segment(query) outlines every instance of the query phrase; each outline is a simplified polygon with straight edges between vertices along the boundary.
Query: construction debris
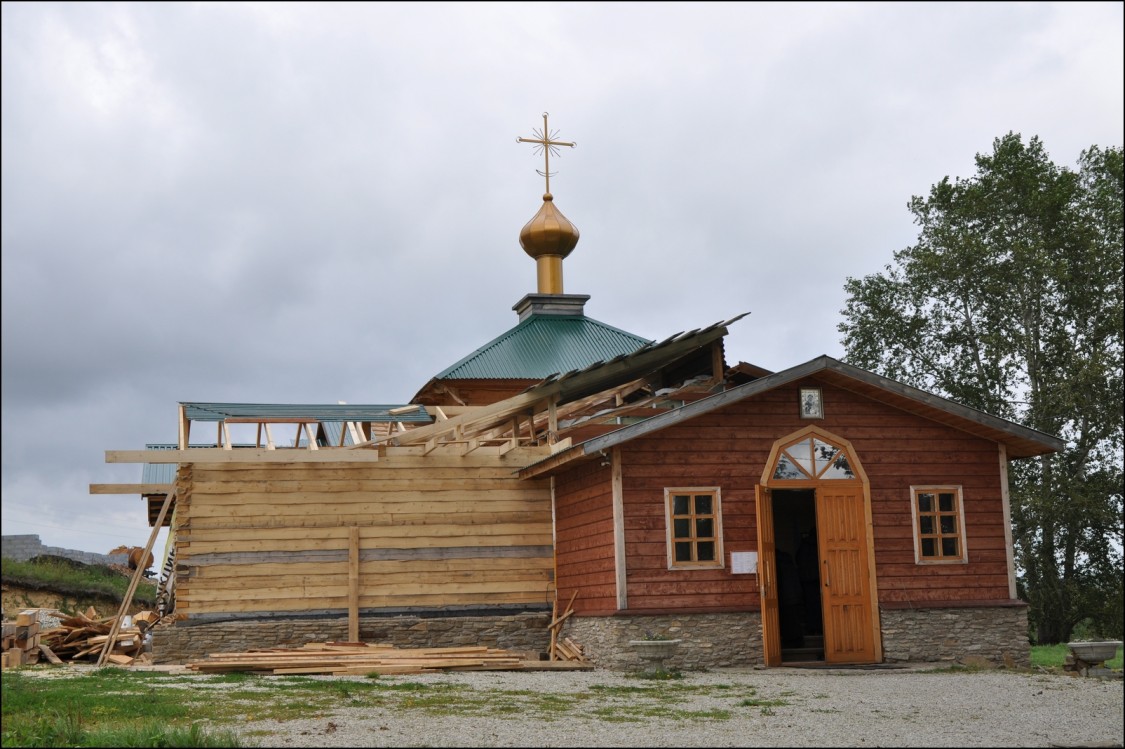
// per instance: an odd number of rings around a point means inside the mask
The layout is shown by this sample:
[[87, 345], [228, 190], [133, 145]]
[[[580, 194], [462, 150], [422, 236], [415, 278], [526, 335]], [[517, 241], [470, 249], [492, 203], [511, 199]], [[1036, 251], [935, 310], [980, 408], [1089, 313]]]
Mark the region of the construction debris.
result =
[[[528, 659], [522, 654], [483, 646], [424, 648], [400, 648], [384, 644], [327, 642], [307, 644], [300, 648], [277, 648], [259, 649], [243, 652], [210, 654], [207, 660], [187, 664], [188, 669], [202, 673], [219, 673], [235, 671], [275, 674], [367, 675], [414, 674], [441, 671], [533, 670], [557, 668], [563, 665]], [[590, 667], [582, 664], [566, 664], [571, 668]]]
[[562, 624], [573, 614], [572, 604], [577, 594], [576, 590], [567, 605], [565, 612], [561, 616], [557, 616], [557, 600], [554, 605], [553, 620], [549, 626], [550, 638], [549, 657], [551, 661], [571, 661], [584, 662], [588, 661], [581, 646], [568, 637], [559, 638]]
[[[41, 631], [41, 609], [28, 609], [20, 612], [15, 622], [4, 622], [3, 663], [5, 668], [38, 663], [41, 655], [52, 665], [96, 660], [107, 642], [116, 617], [100, 617], [91, 606], [84, 614], [70, 616], [57, 611], [48, 612], [57, 625]], [[106, 660], [116, 665], [131, 665], [149, 660], [144, 651], [144, 633], [159, 620], [157, 614], [151, 611], [143, 611], [124, 619]]]
[[27, 609], [18, 613], [16, 621], [3, 621], [1, 668], [7, 668], [38, 663], [40, 655], [40, 632], [39, 609]]

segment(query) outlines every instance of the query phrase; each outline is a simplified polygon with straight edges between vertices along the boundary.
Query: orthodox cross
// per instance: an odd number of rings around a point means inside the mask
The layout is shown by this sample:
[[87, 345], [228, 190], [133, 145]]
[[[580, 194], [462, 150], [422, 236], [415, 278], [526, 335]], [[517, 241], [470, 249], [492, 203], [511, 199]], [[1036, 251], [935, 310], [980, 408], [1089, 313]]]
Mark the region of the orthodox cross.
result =
[[549, 168], [549, 154], [554, 153], [557, 157], [559, 153], [558, 146], [576, 147], [576, 143], [554, 140], [559, 131], [551, 132], [548, 127], [548, 112], [542, 114], [544, 125], [542, 130], [534, 129], [535, 138], [528, 138], [518, 137], [516, 142], [536, 144], [536, 150], [543, 153], [545, 161], [544, 171], [537, 170], [537, 173], [544, 177], [546, 182], [546, 193], [550, 194], [549, 180], [551, 175]]

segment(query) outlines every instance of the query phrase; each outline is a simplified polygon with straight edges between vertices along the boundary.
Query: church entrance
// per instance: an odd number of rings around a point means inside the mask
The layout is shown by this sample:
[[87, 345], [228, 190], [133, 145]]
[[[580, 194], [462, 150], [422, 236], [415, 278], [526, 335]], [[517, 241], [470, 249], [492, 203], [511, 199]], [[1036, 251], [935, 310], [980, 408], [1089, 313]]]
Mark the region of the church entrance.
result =
[[882, 660], [866, 478], [848, 442], [811, 426], [777, 442], [757, 493], [757, 513], [759, 544], [759, 590], [765, 665], [772, 666], [799, 662], [868, 663]]

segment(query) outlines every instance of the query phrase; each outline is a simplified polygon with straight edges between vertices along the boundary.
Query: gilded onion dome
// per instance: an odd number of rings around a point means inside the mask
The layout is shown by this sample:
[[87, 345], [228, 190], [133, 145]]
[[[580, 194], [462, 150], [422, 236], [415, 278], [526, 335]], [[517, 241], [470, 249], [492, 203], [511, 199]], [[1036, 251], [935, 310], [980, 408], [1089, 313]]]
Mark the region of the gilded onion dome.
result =
[[520, 231], [520, 245], [530, 257], [537, 259], [547, 255], [554, 255], [563, 258], [567, 257], [579, 241], [579, 230], [561, 212], [554, 204], [552, 193], [546, 193], [543, 197], [543, 204], [537, 213]]

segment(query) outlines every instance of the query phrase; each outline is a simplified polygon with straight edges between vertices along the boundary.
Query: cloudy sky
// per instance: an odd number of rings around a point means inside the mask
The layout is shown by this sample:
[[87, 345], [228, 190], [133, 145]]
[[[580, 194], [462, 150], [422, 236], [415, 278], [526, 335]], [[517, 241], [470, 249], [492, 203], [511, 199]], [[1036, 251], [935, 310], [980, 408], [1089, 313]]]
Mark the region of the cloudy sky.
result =
[[518, 231], [542, 203], [542, 159], [516, 137], [531, 137], [548, 110], [551, 130], [579, 145], [551, 162], [556, 205], [581, 229], [581, 242], [565, 263], [565, 292], [591, 295], [587, 315], [654, 340], [749, 312], [727, 336], [727, 358], [779, 370], [824, 354], [842, 356], [838, 331], [845, 279], [877, 272], [918, 235], [906, 204], [944, 177], [972, 176], [975, 156], [1009, 131], [1040, 138], [1056, 164], [1074, 166], [1083, 148], [1123, 144], [1123, 7], [1121, 3], [895, 3], [70, 4], [3, 2], [2, 12], [2, 533], [38, 533], [45, 544], [105, 553], [118, 544], [144, 546], [150, 534], [139, 497], [89, 495], [89, 484], [139, 482], [141, 466], [105, 463], [105, 452], [175, 441], [178, 401], [405, 404], [430, 377], [516, 323], [512, 305], [535, 288], [535, 265], [518, 246]]

